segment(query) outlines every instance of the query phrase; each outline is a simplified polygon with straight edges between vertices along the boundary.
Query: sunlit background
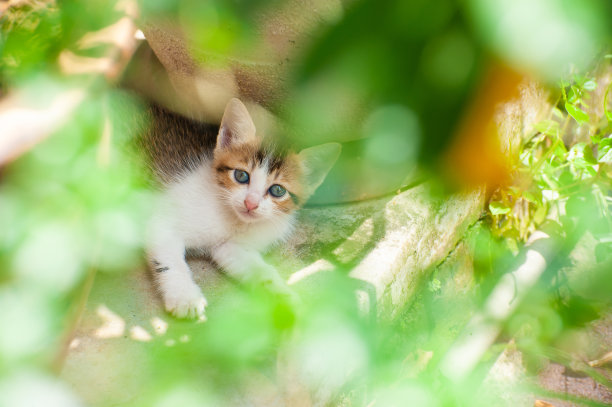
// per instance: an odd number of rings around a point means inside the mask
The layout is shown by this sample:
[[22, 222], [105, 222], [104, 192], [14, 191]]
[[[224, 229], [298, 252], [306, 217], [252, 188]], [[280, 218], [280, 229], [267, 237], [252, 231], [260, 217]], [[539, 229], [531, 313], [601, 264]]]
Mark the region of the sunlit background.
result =
[[[532, 405], [534, 399], [563, 399], [579, 405], [611, 404], [612, 204], [612, 56], [610, 52], [612, 6], [607, 1], [567, 0], [393, 0], [261, 0], [255, 1], [7, 0], [0, 7], [0, 406], [399, 406]], [[203, 121], [218, 123], [227, 100], [236, 95], [246, 102], [260, 128], [298, 149], [331, 141], [343, 144], [341, 157], [302, 214], [296, 237], [267, 256], [302, 297], [299, 304], [289, 304], [258, 287], [241, 287], [195, 259], [213, 293], [206, 323], [176, 320], [162, 311], [144, 263], [143, 238], [154, 190], [143, 167], [137, 139], [147, 126], [146, 105], [153, 102]], [[568, 396], [539, 385], [536, 377], [552, 363], [594, 381], [601, 395]], [[520, 371], [513, 379], [499, 372], [501, 361], [515, 357]]]

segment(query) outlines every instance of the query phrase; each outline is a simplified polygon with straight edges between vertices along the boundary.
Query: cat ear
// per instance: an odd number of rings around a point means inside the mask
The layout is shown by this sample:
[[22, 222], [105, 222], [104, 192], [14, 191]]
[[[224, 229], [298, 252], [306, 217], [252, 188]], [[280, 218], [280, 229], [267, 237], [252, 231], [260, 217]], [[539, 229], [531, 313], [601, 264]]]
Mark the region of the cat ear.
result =
[[225, 148], [234, 145], [245, 143], [255, 137], [256, 128], [250, 115], [244, 104], [238, 98], [232, 98], [227, 104], [223, 115], [217, 140], [216, 148]]
[[298, 155], [300, 161], [304, 172], [305, 186], [304, 190], [306, 200], [319, 187], [333, 166], [339, 155], [341, 150], [341, 145], [337, 143], [327, 143], [302, 150]]

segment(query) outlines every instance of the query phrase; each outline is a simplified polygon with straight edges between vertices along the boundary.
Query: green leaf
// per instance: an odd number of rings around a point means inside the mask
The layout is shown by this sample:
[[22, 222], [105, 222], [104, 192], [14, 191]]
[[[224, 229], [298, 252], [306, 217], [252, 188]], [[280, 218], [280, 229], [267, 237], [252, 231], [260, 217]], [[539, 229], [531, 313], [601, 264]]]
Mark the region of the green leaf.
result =
[[515, 235], [507, 238], [506, 238], [504, 242], [506, 246], [512, 253], [517, 254], [519, 251], [518, 243], [517, 242], [520, 237], [517, 230], [513, 230], [514, 234]]
[[608, 110], [608, 102], [607, 104], [608, 99], [608, 95], [612, 84], [610, 84], [606, 89], [603, 100], [603, 108], [607, 119], [609, 123], [612, 122], [612, 112]]
[[590, 136], [590, 138], [592, 143], [595, 144], [599, 144], [601, 141], [602, 140], [601, 133], [596, 133]]
[[503, 203], [501, 202], [490, 202], [489, 205], [489, 209], [491, 213], [495, 216], [498, 215], [502, 215], [510, 212], [510, 208]]
[[534, 214], [534, 221], [538, 224], [542, 223], [545, 219], [548, 211], [547, 210], [547, 205], [542, 205], [538, 206]]
[[590, 80], [586, 82], [585, 82], [583, 86], [584, 89], [588, 91], [592, 91], [596, 89], [597, 85], [597, 84], [594, 80]]
[[552, 137], [556, 137], [558, 135], [559, 127], [559, 123], [555, 121], [551, 120], [543, 120], [535, 125], [536, 132], [537, 131], [541, 133]]
[[590, 145], [585, 145], [584, 149], [583, 150], [583, 156], [585, 160], [586, 161], [591, 164], [597, 164], [597, 160], [593, 154], [593, 151]]
[[559, 183], [552, 177], [547, 174], [542, 174], [542, 178], [547, 185], [548, 185], [550, 189], [555, 190], [559, 189]]
[[533, 160], [533, 156], [530, 150], [525, 150], [520, 153], [520, 162], [527, 166], [530, 166]]
[[584, 298], [577, 296], [573, 296], [565, 303], [558, 303], [558, 309], [559, 313], [567, 327], [578, 327], [583, 326], [588, 323], [599, 317], [600, 312], [596, 306], [590, 301]]
[[517, 186], [510, 186], [509, 188], [508, 186], [508, 191], [509, 195], [513, 197], [513, 200], [515, 200], [515, 196], [516, 197], [521, 195], [521, 189]]
[[571, 85], [569, 93], [568, 91], [568, 102], [573, 104], [577, 103], [580, 99], [580, 91], [575, 85]]
[[559, 108], [555, 107], [552, 110], [553, 115], [557, 117], [562, 120], [565, 119], [565, 115], [563, 113]]
[[599, 157], [597, 161], [600, 163], [603, 163], [612, 164], [612, 147], [608, 146], [605, 146], [599, 150]]
[[575, 183], [576, 182], [575, 177], [570, 170], [566, 168], [562, 172], [559, 176], [558, 181], [558, 188], [563, 188]]
[[523, 195], [523, 198], [529, 202], [536, 204], [538, 203], [538, 199], [536, 195], [533, 193], [528, 191], [524, 191], [522, 195]]
[[571, 148], [567, 158], [575, 167], [580, 168], [585, 168], [597, 164], [597, 161], [594, 156], [590, 146], [585, 143], [578, 143]]
[[569, 103], [565, 102], [565, 107], [567, 111], [579, 124], [583, 124], [588, 123], [589, 119], [589, 118], [588, 114], [578, 107]]
[[[597, 171], [596, 166], [588, 166], [584, 169], [586, 169], [586, 173], [592, 177], [594, 177], [597, 175]], [[587, 177], [583, 177], [583, 179], [585, 178]]]
[[554, 155], [562, 160], [564, 160], [564, 158], [567, 152], [567, 150], [563, 142], [559, 142], [561, 143], [557, 143], [553, 153]]
[[608, 137], [604, 138], [601, 138], [598, 143], [600, 148], [607, 146], [608, 146], [612, 147], [612, 137]]

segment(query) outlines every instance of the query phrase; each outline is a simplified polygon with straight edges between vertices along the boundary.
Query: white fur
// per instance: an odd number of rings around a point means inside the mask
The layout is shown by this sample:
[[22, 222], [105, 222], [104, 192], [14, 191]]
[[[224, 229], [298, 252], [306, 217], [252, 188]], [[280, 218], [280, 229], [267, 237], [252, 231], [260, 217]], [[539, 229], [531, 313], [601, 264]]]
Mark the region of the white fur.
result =
[[[269, 283], [280, 292], [286, 291], [286, 286], [273, 267], [265, 262], [260, 253], [274, 243], [288, 236], [293, 224], [293, 216], [276, 209], [271, 196], [265, 193], [270, 186], [266, 182], [266, 168], [258, 168], [250, 173], [251, 182], [235, 188], [229, 193], [216, 184], [210, 162], [206, 161], [194, 171], [168, 186], [160, 195], [158, 205], [149, 227], [148, 256], [156, 267], [168, 269], [161, 272], [154, 272], [167, 311], [178, 317], [203, 317], [207, 302], [193, 279], [191, 271], [185, 260], [185, 250], [189, 248], [203, 249], [229, 274], [243, 281], [254, 279]], [[250, 215], [241, 214], [245, 211], [244, 201], [248, 193], [259, 197], [259, 207]], [[234, 177], [230, 170], [228, 176]]]

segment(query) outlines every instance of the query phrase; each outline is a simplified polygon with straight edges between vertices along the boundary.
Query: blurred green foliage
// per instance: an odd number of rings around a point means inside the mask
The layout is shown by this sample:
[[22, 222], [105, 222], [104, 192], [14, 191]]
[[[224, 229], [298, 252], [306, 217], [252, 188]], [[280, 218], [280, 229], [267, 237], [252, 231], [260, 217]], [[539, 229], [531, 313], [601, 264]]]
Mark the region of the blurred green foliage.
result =
[[57, 8], [50, 4], [43, 3], [21, 8], [15, 11], [9, 11], [2, 17], [2, 37], [0, 37], [0, 49], [2, 53], [2, 58], [0, 62], [2, 71], [1, 79], [5, 86], [17, 80], [21, 74], [24, 79], [49, 68], [47, 62], [56, 57], [60, 49], [59, 40], [61, 36], [61, 26], [59, 22], [59, 12]]
[[[513, 171], [514, 183], [496, 190], [489, 204], [488, 220], [493, 234], [504, 241], [507, 250], [515, 252], [534, 230], [550, 230], [558, 239], [559, 255], [513, 317], [507, 323], [508, 332], [517, 339], [518, 346], [525, 351], [528, 365], [537, 371], [547, 358], [589, 375], [609, 387], [610, 380], [586, 364], [573, 361], [570, 355], [573, 347], [578, 346], [576, 332], [610, 310], [612, 283], [609, 272], [612, 268], [610, 238], [612, 234], [612, 220], [611, 216], [612, 170], [607, 155], [609, 150], [611, 125], [608, 107], [608, 93], [610, 85], [606, 78], [610, 68], [609, 62], [605, 59], [594, 71], [595, 76], [575, 74], [570, 80], [561, 80], [557, 92], [559, 96], [547, 119], [536, 124], [531, 134], [526, 135]], [[586, 249], [588, 258], [577, 257]]]
[[[317, 295], [296, 308], [257, 287], [241, 287], [211, 308], [206, 324], [172, 320], [170, 334], [142, 344], [147, 362], [138, 372], [141, 396], [127, 404], [147, 406], [224, 406], [260, 383], [290, 381], [293, 374], [278, 370], [277, 358], [291, 358], [307, 388], [325, 391], [332, 405], [431, 406], [486, 405], [502, 396], [481, 382], [509, 338], [514, 338], [534, 373], [547, 358], [586, 373], [610, 388], [601, 372], [572, 360], [571, 349], [578, 346], [576, 334], [600, 315], [610, 311], [612, 223], [610, 218], [612, 153], [609, 66], [585, 75], [589, 61], [609, 40], [609, 5], [602, 1], [388, 1], [363, 0], [343, 3], [343, 15], [316, 34], [293, 71], [289, 102], [275, 109], [291, 123], [301, 144], [316, 144], [330, 139], [345, 142], [344, 159], [333, 177], [380, 193], [405, 183], [415, 169], [435, 171], [492, 57], [548, 81], [561, 81], [555, 92], [559, 97], [548, 118], [523, 135], [518, 159], [512, 166], [513, 183], [494, 191], [483, 220], [473, 227], [462, 242], [473, 257], [475, 283], [460, 291], [453, 283], [453, 265], [449, 259], [420, 282], [418, 294], [395, 318], [372, 318], [359, 313], [348, 268], [340, 266], [322, 281]], [[87, 284], [86, 277], [95, 271], [120, 286], [120, 273], [142, 264], [142, 235], [151, 195], [139, 169], [139, 157], [127, 146], [141, 129], [141, 101], [95, 74], [66, 75], [58, 68], [57, 57], [66, 49], [83, 56], [100, 57], [105, 47], [83, 49], [77, 44], [84, 35], [110, 25], [123, 15], [114, 1], [30, 1], [8, 8], [0, 18], [0, 95], [24, 94], [29, 105], [40, 106], [60, 93], [79, 88], [87, 95], [61, 129], [0, 171], [0, 405], [13, 406], [24, 400], [45, 400], [47, 405], [80, 405], [52, 369]], [[490, 348], [476, 370], [462, 383], [453, 383], [439, 372], [440, 360], [507, 270], [532, 232], [539, 229], [552, 230], [558, 244], [555, 261], [503, 327], [500, 343]], [[238, 54], [255, 43], [253, 21], [260, 11], [285, 4], [280, 1], [155, 1], [140, 2], [143, 20], [157, 16], [178, 20], [195, 47], [220, 56]], [[581, 249], [591, 257], [588, 263], [574, 257]], [[562, 76], [570, 63], [579, 74]]]
[[[587, 229], [599, 236], [607, 234], [612, 223], [609, 195], [611, 180], [609, 153], [611, 141], [609, 134], [611, 128], [608, 119], [610, 113], [607, 104], [609, 84], [604, 91], [594, 78], [576, 75], [571, 82], [561, 80], [558, 104], [549, 113], [549, 118], [536, 124], [533, 135], [529, 135], [521, 147], [519, 159], [513, 169], [515, 176], [515, 185], [497, 190], [489, 204], [493, 231], [496, 235], [524, 242], [533, 231], [541, 227], [544, 222], [553, 220], [562, 224], [566, 231], [578, 228], [582, 231]], [[601, 105], [590, 108], [591, 94], [600, 91], [599, 100], [592, 101]], [[597, 111], [603, 112], [602, 117], [597, 117]], [[584, 109], [590, 109], [592, 118]]]

